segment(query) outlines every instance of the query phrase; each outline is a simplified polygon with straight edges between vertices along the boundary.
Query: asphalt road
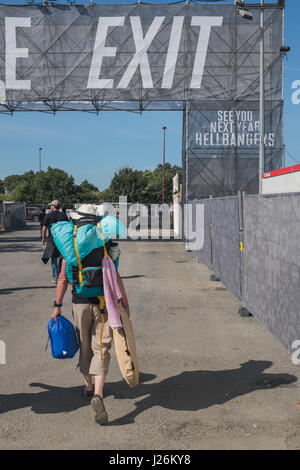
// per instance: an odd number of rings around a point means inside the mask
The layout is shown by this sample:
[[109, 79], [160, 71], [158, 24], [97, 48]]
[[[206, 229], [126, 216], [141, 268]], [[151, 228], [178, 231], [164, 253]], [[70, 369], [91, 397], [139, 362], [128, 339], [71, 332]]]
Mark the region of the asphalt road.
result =
[[[109, 425], [102, 427], [96, 424], [89, 404], [81, 399], [82, 382], [80, 373], [76, 370], [77, 358], [69, 360], [54, 360], [49, 349], [45, 352], [47, 337], [47, 323], [51, 313], [56, 290], [51, 283], [50, 266], [41, 262], [42, 246], [39, 239], [38, 226], [33, 224], [26, 230], [0, 234], [0, 340], [5, 341], [7, 354], [5, 365], [0, 365], [0, 449], [183, 449], [300, 449], [300, 408], [294, 404], [300, 400], [300, 366], [293, 365], [290, 355], [255, 318], [241, 318], [238, 314], [239, 303], [222, 284], [210, 282], [207, 268], [195, 262], [192, 253], [186, 253], [181, 242], [122, 242], [120, 268], [130, 301], [141, 372], [141, 385], [132, 391], [122, 379], [113, 351], [105, 391], [105, 401], [109, 417]], [[71, 320], [71, 296], [67, 291], [62, 313]]]

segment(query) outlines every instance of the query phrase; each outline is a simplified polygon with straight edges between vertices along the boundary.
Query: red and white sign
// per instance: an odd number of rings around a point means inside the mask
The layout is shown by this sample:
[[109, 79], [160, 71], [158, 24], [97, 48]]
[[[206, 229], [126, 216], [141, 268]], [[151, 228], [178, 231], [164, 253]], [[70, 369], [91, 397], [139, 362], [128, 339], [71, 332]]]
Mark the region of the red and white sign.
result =
[[263, 174], [262, 179], [262, 194], [293, 193], [300, 192], [300, 164], [298, 164], [293, 166], [276, 170], [269, 172]]

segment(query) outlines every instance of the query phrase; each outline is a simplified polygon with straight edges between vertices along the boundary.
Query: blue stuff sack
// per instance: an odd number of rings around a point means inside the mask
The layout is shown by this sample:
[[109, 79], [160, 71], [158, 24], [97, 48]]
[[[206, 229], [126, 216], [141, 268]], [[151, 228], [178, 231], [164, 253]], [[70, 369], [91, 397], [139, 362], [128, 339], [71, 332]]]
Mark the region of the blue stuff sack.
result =
[[75, 329], [72, 323], [68, 319], [61, 315], [58, 315], [55, 323], [52, 317], [48, 323], [48, 332], [51, 345], [52, 352], [52, 356], [57, 359], [65, 359], [74, 357], [77, 352], [79, 348], [79, 345]]

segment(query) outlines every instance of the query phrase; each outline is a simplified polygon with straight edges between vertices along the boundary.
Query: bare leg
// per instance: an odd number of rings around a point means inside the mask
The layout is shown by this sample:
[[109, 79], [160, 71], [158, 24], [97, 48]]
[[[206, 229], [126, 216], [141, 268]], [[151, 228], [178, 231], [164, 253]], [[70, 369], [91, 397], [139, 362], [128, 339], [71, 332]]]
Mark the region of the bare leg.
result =
[[94, 376], [95, 388], [94, 392], [94, 396], [91, 401], [91, 405], [95, 415], [95, 421], [97, 424], [104, 425], [108, 422], [108, 417], [103, 401], [103, 389], [105, 381], [106, 376]]
[[104, 376], [94, 376], [94, 380], [95, 386], [94, 393], [95, 395], [99, 395], [102, 399], [103, 397], [103, 389], [106, 377]]
[[93, 389], [92, 376], [90, 375], [84, 375], [85, 389], [88, 391], [92, 391]]

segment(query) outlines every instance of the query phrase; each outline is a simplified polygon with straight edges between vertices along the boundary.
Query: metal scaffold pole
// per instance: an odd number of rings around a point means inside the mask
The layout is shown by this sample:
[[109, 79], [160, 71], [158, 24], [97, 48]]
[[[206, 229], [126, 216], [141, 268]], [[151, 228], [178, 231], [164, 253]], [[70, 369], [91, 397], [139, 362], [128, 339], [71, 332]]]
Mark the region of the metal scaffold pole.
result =
[[265, 86], [264, 61], [264, 0], [261, 0], [260, 25], [260, 135], [259, 158], [259, 194], [262, 194], [262, 174], [264, 173], [265, 151], [265, 145], [264, 141], [265, 137]]
[[190, 222], [188, 219], [188, 202], [189, 204], [188, 198], [188, 194], [189, 176], [188, 172], [189, 158], [188, 146], [189, 132], [189, 102], [187, 102], [185, 108], [185, 122], [184, 120], [185, 126], [185, 201], [184, 212], [185, 234], [185, 249], [187, 250], [188, 227]]

